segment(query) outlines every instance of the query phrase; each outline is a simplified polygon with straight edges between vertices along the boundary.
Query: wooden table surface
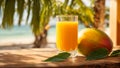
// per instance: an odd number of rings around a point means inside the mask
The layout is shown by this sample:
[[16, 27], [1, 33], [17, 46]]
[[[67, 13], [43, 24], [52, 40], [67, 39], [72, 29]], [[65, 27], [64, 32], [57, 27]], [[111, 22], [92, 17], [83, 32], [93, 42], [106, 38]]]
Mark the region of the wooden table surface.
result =
[[77, 56], [74, 60], [74, 61], [70, 58], [63, 62], [43, 62], [44, 59], [45, 61], [45, 59], [54, 55], [57, 54], [57, 50], [52, 48], [40, 48], [38, 49], [28, 49], [12, 50], [0, 50], [0, 68], [12, 68], [10, 67], [17, 68], [27, 68], [25, 67], [30, 68], [53, 68], [51, 67], [58, 68], [81, 68], [79, 67], [86, 68], [97, 68], [95, 67], [100, 68], [120, 68], [120, 56], [118, 57], [108, 57], [104, 59], [96, 60], [88, 61], [84, 60], [87, 59], [83, 56]]

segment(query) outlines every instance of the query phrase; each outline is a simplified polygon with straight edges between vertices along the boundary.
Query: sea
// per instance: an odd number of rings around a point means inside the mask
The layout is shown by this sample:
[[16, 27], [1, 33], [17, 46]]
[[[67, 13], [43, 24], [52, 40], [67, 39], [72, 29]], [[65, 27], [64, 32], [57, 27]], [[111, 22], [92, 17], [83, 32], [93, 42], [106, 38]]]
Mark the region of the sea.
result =
[[[0, 29], [0, 44], [3, 43], [1, 44], [10, 43], [29, 43], [30, 41], [30, 44], [33, 40], [34, 42], [34, 36], [32, 32], [31, 27], [29, 25], [25, 25], [19, 26], [15, 25], [13, 28], [9, 29]], [[52, 25], [48, 31], [48, 37], [47, 35], [49, 42], [55, 43], [56, 35], [56, 26], [54, 25]], [[85, 28], [83, 24], [79, 24], [78, 31], [79, 31], [84, 28]]]

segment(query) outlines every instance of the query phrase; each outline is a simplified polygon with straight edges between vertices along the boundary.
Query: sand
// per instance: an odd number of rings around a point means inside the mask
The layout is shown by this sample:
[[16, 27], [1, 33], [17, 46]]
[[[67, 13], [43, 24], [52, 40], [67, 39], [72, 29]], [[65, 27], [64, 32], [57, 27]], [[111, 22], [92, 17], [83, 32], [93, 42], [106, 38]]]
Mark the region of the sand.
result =
[[[10, 50], [15, 49], [19, 49], [32, 48], [33, 47], [33, 43], [35, 39], [33, 38], [35, 37], [31, 37], [25, 38], [26, 37], [22, 37], [18, 38], [8, 39], [0, 40], [0, 50], [9, 49]], [[50, 48], [55, 48], [55, 36], [49, 36], [47, 37], [48, 43], [46, 46], [42, 46], [42, 48], [47, 48], [45, 47]]]

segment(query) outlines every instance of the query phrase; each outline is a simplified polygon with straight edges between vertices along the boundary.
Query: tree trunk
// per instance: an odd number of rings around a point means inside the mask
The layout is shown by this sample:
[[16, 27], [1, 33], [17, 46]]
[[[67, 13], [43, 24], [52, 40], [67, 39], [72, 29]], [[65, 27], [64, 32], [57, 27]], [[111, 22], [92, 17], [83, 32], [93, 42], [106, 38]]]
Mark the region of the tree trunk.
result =
[[105, 16], [105, 0], [95, 0], [95, 4], [94, 9], [95, 13], [94, 18], [95, 22], [94, 27], [100, 29], [100, 30], [104, 30], [105, 26], [104, 24], [105, 24], [104, 20]]
[[35, 39], [33, 48], [38, 48], [45, 47], [47, 44], [47, 30], [44, 29], [43, 31], [44, 32], [39, 35], [35, 35]]

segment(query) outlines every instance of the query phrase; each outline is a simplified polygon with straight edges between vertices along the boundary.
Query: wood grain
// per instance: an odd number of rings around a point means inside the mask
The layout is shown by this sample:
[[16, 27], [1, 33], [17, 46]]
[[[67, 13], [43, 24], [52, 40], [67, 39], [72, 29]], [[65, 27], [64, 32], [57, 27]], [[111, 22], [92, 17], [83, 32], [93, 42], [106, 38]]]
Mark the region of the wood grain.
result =
[[56, 49], [46, 48], [42, 48], [38, 49], [30, 49], [14, 50], [1, 50], [0, 53], [0, 68], [27, 68], [25, 67], [30, 68], [81, 68], [79, 67], [86, 68], [97, 68], [95, 67], [100, 68], [120, 68], [120, 56], [118, 57], [108, 57], [104, 59], [98, 60], [86, 61], [86, 58], [83, 56], [77, 56], [76, 58], [72, 59], [70, 58], [63, 62], [43, 62], [44, 59], [45, 61], [45, 59], [54, 55], [57, 54], [57, 50]]

